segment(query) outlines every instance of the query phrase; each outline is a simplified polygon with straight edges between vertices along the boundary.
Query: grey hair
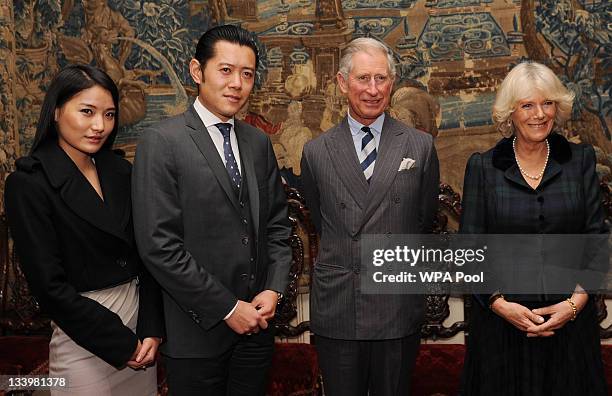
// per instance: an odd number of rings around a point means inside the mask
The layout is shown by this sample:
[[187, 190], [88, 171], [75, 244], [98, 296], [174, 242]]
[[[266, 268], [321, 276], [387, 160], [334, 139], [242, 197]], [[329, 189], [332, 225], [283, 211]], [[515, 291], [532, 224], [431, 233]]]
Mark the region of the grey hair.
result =
[[394, 57], [391, 51], [387, 45], [373, 38], [361, 37], [351, 41], [344, 50], [339, 66], [339, 71], [346, 80], [352, 68], [352, 59], [355, 54], [359, 52], [364, 52], [371, 54], [376, 51], [384, 53], [387, 58], [388, 66], [391, 77], [395, 77], [396, 73], [396, 65]]

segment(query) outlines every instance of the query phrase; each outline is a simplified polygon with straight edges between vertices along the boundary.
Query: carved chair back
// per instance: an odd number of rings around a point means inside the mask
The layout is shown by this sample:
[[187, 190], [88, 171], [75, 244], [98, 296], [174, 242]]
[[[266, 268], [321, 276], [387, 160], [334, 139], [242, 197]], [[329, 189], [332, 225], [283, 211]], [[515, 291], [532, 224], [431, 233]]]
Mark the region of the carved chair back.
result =
[[39, 305], [30, 294], [25, 277], [19, 265], [17, 256], [10, 235], [5, 215], [1, 213], [0, 218], [0, 315], [0, 335], [50, 335], [49, 319], [41, 314]]

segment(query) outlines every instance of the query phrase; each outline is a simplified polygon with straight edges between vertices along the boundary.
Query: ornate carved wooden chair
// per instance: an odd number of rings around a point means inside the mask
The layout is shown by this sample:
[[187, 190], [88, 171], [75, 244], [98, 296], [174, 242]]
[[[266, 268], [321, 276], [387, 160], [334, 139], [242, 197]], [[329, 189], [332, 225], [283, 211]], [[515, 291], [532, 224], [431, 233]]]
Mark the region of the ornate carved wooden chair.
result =
[[[298, 301], [300, 293], [307, 292], [310, 281], [310, 272], [318, 247], [318, 241], [314, 227], [310, 221], [310, 217], [301, 195], [294, 189], [287, 187], [286, 191], [288, 199], [289, 213], [292, 229], [290, 240], [293, 253], [293, 259], [290, 274], [290, 283], [285, 291], [284, 298], [278, 308], [274, 323], [278, 337], [286, 340], [302, 336], [309, 331], [309, 321], [298, 322]], [[267, 392], [271, 396], [283, 396], [314, 395], [320, 394], [321, 388], [321, 378], [315, 348], [310, 343], [300, 342], [278, 342], [273, 356], [273, 360]]]
[[[412, 377], [412, 394], [417, 395], [455, 395], [459, 388], [460, 374], [462, 369], [465, 352], [465, 344], [432, 344], [424, 343], [420, 347]], [[449, 339], [463, 331], [467, 339], [467, 328], [471, 299], [465, 295], [463, 300], [464, 318], [447, 326], [442, 323], [450, 316], [449, 293], [443, 290], [439, 290], [432, 294], [426, 296], [426, 304], [425, 321], [421, 328], [421, 337], [427, 340]], [[443, 234], [457, 232], [461, 211], [461, 198], [448, 184], [440, 184], [438, 199], [439, 206], [434, 225], [434, 233]]]
[[16, 258], [10, 242], [7, 223], [3, 214], [0, 218], [0, 323], [0, 374], [7, 375], [45, 374], [48, 370], [48, 345], [50, 334], [49, 319], [40, 314], [38, 304], [29, 294], [24, 276], [17, 264]]

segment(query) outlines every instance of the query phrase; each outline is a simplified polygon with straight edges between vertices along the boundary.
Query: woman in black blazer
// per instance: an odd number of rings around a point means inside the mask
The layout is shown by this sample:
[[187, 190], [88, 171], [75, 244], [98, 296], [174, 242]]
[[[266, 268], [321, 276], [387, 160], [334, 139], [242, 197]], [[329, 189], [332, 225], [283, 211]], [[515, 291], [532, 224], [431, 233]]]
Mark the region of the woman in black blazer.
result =
[[[534, 62], [524, 62], [512, 69], [499, 88], [493, 110], [493, 117], [499, 129], [511, 135], [483, 154], [476, 153], [468, 160], [463, 191], [463, 208], [460, 232], [472, 234], [572, 234], [575, 240], [583, 238], [578, 234], [606, 234], [607, 228], [605, 224], [594, 151], [590, 145], [571, 143], [552, 130], [569, 118], [574, 97], [548, 67]], [[503, 290], [498, 290], [490, 295], [477, 295], [471, 311], [469, 340], [464, 368], [462, 395], [538, 396], [543, 395], [607, 395], [601, 354], [597, 316], [593, 299], [582, 288], [579, 272], [582, 264], [579, 259], [571, 262], [576, 278], [568, 277], [564, 295], [534, 291], [529, 295], [512, 295]], [[544, 257], [552, 252], [528, 243], [516, 248], [516, 265], [537, 265], [526, 257]], [[551, 273], [541, 283], [552, 284], [557, 273]], [[543, 241], [534, 235], [533, 241]]]
[[67, 377], [68, 387], [60, 391], [74, 394], [115, 394], [156, 395], [155, 369], [144, 370], [154, 364], [155, 354], [164, 332], [161, 296], [158, 286], [142, 265], [135, 247], [131, 214], [130, 181], [131, 164], [110, 150], [118, 129], [118, 90], [111, 78], [98, 68], [77, 65], [64, 68], [54, 79], [45, 98], [30, 155], [16, 161], [17, 170], [7, 178], [5, 189], [6, 213], [21, 265], [32, 293], [52, 320], [53, 335], [50, 344], [49, 375]]

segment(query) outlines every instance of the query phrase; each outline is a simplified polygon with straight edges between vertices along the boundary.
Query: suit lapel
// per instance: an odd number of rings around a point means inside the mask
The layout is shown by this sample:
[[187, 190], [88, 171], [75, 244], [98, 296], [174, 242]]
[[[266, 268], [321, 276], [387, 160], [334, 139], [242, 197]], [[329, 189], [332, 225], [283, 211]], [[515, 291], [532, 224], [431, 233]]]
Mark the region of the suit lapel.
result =
[[95, 190], [73, 162], [61, 148], [54, 143], [45, 145], [38, 150], [35, 155], [40, 161], [52, 186], [59, 190], [61, 198], [72, 211], [81, 218], [97, 228], [130, 243], [130, 239], [124, 230], [125, 222], [129, 217], [130, 194], [129, 169], [126, 165], [126, 172], [118, 172], [116, 166], [112, 162], [114, 154], [106, 150], [96, 156], [96, 166], [105, 201], [100, 198]]
[[239, 211], [239, 203], [230, 181], [227, 171], [211, 138], [208, 131], [191, 105], [186, 113], [185, 111], [186, 126], [189, 128], [189, 134], [199, 150], [206, 160], [215, 177], [235, 209]]
[[249, 200], [255, 235], [257, 237], [259, 230], [259, 205], [260, 207], [258, 184], [255, 169], [253, 156], [251, 150], [251, 146], [248, 141], [248, 136], [242, 129], [239, 121], [236, 120], [235, 125], [235, 130], [239, 147], [240, 156], [242, 169], [246, 177], [249, 194]]
[[361, 169], [361, 168], [346, 116], [343, 121], [335, 128], [326, 141], [327, 147], [338, 177], [350, 192], [353, 197], [360, 208], [364, 209], [367, 194], [369, 186]]
[[362, 224], [369, 219], [386, 194], [398, 173], [398, 169], [401, 161], [403, 149], [405, 142], [404, 131], [400, 128], [396, 128], [396, 122], [387, 114], [383, 125], [379, 147], [374, 169], [366, 201], [366, 209], [362, 218]]

